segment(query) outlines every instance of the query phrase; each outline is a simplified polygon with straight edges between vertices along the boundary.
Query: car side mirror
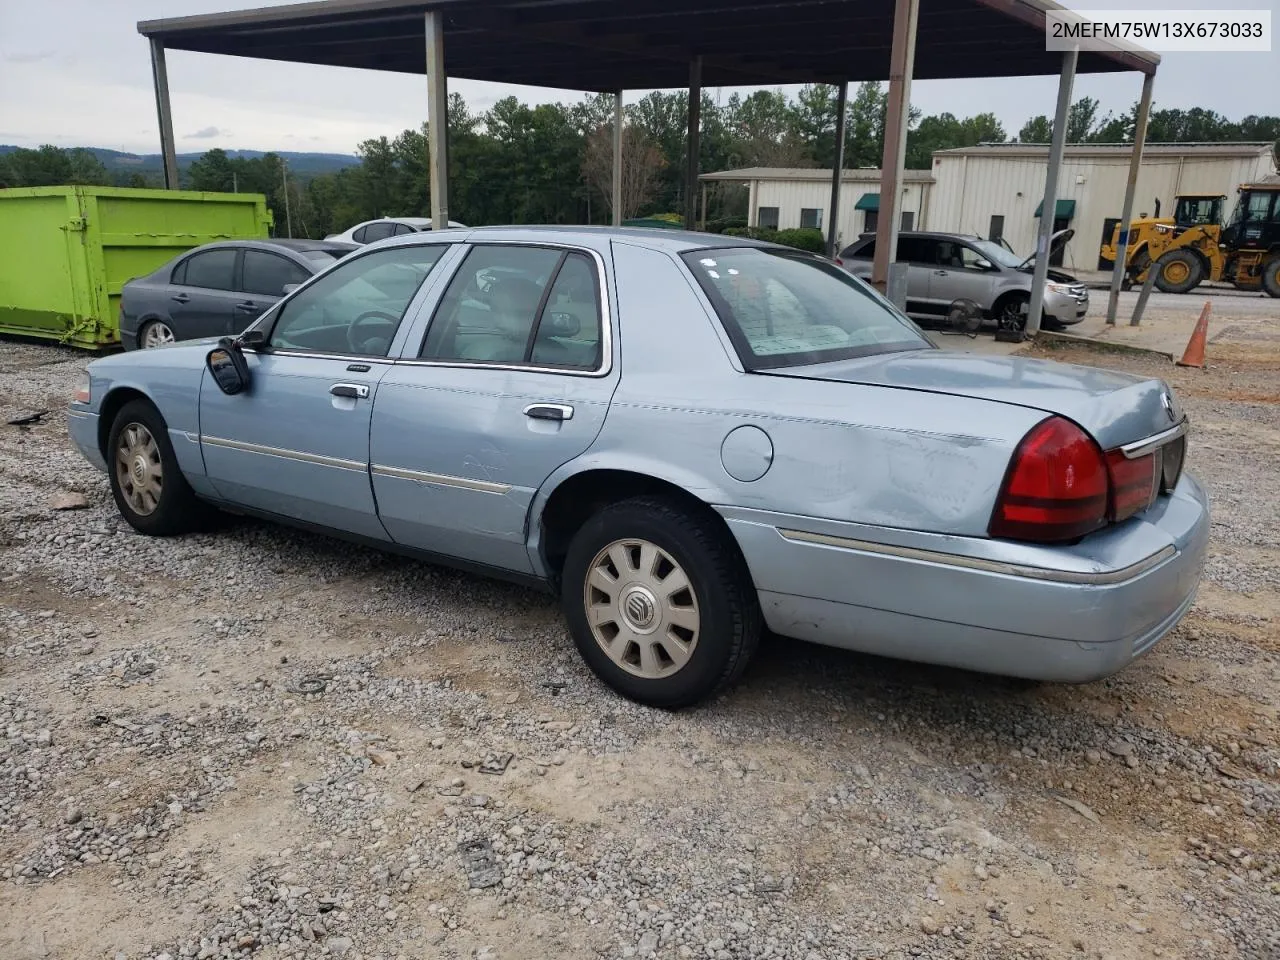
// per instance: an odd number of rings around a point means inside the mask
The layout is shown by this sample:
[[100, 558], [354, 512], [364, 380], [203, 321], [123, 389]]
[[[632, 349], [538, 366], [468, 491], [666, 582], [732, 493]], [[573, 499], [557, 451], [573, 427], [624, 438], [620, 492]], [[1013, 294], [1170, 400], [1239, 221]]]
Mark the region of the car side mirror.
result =
[[234, 395], [242, 392], [249, 386], [250, 374], [247, 363], [236, 342], [227, 337], [218, 341], [218, 346], [206, 355], [206, 366], [220, 389], [227, 395]]
[[980, 270], [991, 270], [994, 266], [992, 262], [988, 260], [979, 258], [975, 264]]
[[256, 350], [264, 346], [266, 342], [266, 333], [261, 329], [251, 329], [245, 331], [235, 340], [235, 344], [240, 347]]
[[282, 295], [288, 295], [301, 286], [299, 283], [285, 283], [282, 288]]

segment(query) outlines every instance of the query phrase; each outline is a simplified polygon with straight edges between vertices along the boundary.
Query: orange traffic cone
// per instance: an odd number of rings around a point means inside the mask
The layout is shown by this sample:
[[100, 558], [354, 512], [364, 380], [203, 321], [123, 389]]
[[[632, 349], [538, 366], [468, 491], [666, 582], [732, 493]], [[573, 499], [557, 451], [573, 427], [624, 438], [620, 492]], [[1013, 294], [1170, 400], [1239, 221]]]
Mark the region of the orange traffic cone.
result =
[[1177, 361], [1177, 365], [1187, 367], [1204, 368], [1208, 321], [1211, 308], [1211, 302], [1206, 301], [1193, 332], [1181, 359]]

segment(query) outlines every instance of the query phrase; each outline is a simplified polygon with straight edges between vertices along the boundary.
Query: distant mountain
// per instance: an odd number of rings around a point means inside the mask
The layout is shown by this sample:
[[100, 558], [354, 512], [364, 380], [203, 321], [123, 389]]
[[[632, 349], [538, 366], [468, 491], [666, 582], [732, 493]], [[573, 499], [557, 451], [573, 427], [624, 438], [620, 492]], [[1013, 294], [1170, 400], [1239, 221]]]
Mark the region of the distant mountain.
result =
[[[360, 159], [353, 155], [282, 151], [273, 151], [286, 160], [292, 173], [299, 175], [314, 175], [334, 172], [360, 163]], [[161, 172], [164, 164], [159, 153], [142, 155], [102, 148], [88, 148], [109, 171]], [[229, 157], [251, 159], [261, 157], [266, 151], [240, 150], [225, 150]], [[177, 154], [179, 169], [184, 168], [203, 155], [204, 151]], [[18, 149], [15, 145], [0, 144], [0, 155]]]

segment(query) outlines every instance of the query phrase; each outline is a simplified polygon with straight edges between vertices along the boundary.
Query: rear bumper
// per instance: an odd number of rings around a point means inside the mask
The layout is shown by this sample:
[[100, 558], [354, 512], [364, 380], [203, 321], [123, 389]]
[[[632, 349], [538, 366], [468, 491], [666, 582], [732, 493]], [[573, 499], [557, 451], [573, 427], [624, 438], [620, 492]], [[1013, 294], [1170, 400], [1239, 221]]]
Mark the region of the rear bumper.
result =
[[1145, 514], [1071, 548], [1038, 548], [1001, 542], [883, 530], [879, 543], [871, 539], [874, 528], [772, 515], [772, 523], [737, 509], [721, 510], [747, 558], [769, 628], [782, 635], [875, 654], [1046, 681], [1083, 682], [1111, 675], [1151, 648], [1174, 627], [1192, 605], [1201, 576], [1209, 529], [1208, 501], [1197, 483], [1185, 475], [1175, 492]]

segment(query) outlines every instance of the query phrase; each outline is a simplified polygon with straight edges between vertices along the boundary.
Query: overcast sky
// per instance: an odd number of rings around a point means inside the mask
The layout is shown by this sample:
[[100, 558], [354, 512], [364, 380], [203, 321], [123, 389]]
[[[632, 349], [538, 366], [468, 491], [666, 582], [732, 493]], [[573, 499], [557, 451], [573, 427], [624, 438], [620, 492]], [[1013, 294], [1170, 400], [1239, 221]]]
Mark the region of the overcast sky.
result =
[[[136, 21], [279, 3], [267, 0], [0, 0], [0, 143], [90, 145], [137, 152], [158, 152], [159, 146], [147, 45], [136, 31]], [[352, 153], [359, 141], [420, 124], [425, 117], [425, 83], [421, 77], [170, 51], [168, 62], [178, 152], [199, 151], [213, 147], [318, 151]], [[1236, 119], [1247, 114], [1276, 114], [1280, 109], [1275, 93], [1280, 72], [1280, 47], [1273, 38], [1272, 53], [1165, 54], [1155, 86], [1157, 107], [1206, 107]], [[913, 102], [927, 114], [949, 111], [959, 116], [994, 110], [1012, 137], [1030, 115], [1053, 112], [1055, 78], [1027, 78], [1015, 80], [922, 81], [913, 85]], [[1125, 111], [1138, 96], [1141, 82], [1137, 73], [1079, 77], [1074, 93], [1101, 99], [1104, 111]], [[455, 80], [449, 89], [462, 93], [476, 111], [511, 93], [532, 102], [577, 99], [580, 93]], [[1069, 0], [1076, 9], [1104, 7], [1184, 9], [1213, 7], [1201, 0]], [[1277, 8], [1279, 0], [1231, 0], [1230, 8]]]

